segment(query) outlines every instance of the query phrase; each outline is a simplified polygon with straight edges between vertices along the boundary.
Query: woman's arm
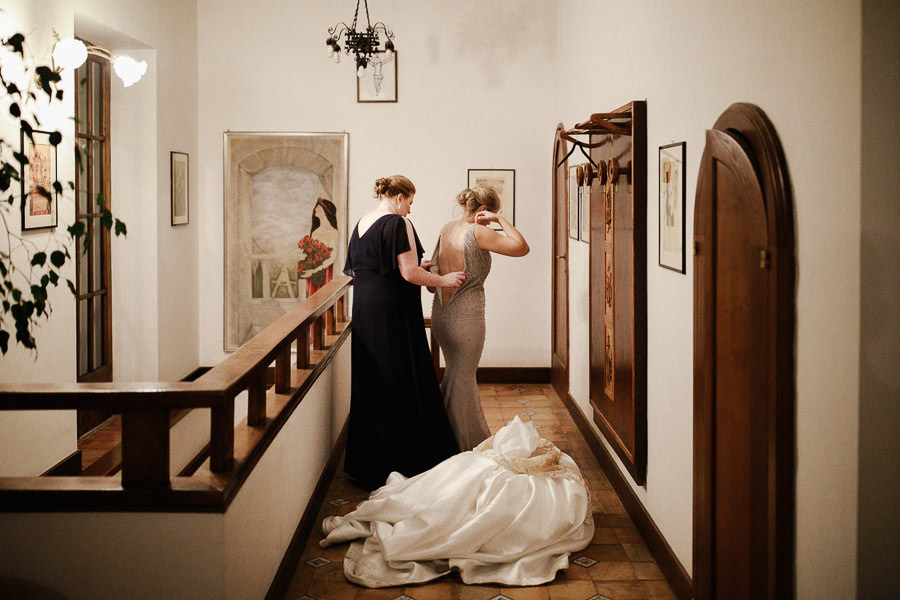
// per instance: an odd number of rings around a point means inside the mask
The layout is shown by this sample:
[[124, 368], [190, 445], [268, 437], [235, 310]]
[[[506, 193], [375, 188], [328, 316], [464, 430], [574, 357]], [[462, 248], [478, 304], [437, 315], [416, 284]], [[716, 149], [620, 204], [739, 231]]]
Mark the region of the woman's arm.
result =
[[[480, 248], [496, 253], [514, 257], [520, 257], [525, 255], [531, 250], [520, 232], [501, 215], [487, 211], [481, 211], [476, 214], [476, 221], [478, 225], [475, 230], [476, 242]], [[486, 226], [489, 222], [497, 222], [501, 227], [505, 236]]]
[[410, 250], [398, 255], [398, 264], [402, 277], [407, 281], [416, 285], [432, 287], [448, 287], [452, 288], [459, 287], [465, 280], [465, 275], [462, 271], [441, 275], [436, 275], [427, 271], [419, 266], [414, 235], [411, 223], [404, 218], [410, 243]]

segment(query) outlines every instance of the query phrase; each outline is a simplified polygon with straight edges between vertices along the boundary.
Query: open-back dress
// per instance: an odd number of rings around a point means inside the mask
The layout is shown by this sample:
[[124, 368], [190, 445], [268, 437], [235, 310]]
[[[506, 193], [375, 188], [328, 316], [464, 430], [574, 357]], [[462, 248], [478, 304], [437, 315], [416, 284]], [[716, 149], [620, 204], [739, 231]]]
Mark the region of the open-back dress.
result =
[[[351, 403], [344, 471], [368, 490], [383, 486], [392, 470], [411, 477], [432, 467], [459, 451], [442, 400], [425, 331], [420, 286], [408, 282], [401, 276], [397, 256], [411, 249], [405, 219], [399, 215], [389, 214], [377, 219], [360, 237], [357, 225], [351, 235], [345, 273], [354, 277], [351, 331]], [[414, 231], [415, 249], [420, 262], [424, 251]]]
[[[447, 365], [441, 383], [444, 404], [461, 450], [470, 450], [491, 435], [481, 406], [476, 379], [476, 373], [482, 353], [485, 339], [485, 294], [483, 285], [491, 267], [491, 253], [479, 247], [475, 237], [475, 224], [471, 223], [465, 230], [463, 246], [465, 281], [445, 302], [439, 287], [435, 293], [432, 308], [432, 332], [441, 347]], [[439, 256], [441, 239], [439, 237], [432, 260], [437, 265]]]

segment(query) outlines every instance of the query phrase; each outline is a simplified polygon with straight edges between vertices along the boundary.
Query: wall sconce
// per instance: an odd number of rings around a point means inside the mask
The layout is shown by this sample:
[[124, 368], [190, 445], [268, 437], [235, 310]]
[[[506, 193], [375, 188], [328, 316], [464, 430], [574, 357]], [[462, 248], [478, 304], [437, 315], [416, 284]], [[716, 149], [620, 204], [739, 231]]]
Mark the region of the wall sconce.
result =
[[394, 50], [393, 38], [394, 34], [381, 22], [371, 25], [368, 12], [367, 0], [362, 0], [365, 9], [367, 25], [366, 30], [356, 31], [360, 0], [357, 0], [357, 5], [353, 20], [349, 28], [345, 23], [341, 22], [328, 30], [329, 36], [326, 41], [328, 48], [328, 57], [333, 59], [335, 63], [339, 63], [341, 48], [338, 42], [343, 34], [345, 41], [344, 53], [349, 55], [353, 52], [357, 67], [357, 76], [361, 79], [365, 74], [365, 70], [371, 56], [379, 52], [379, 42], [378, 31], [380, 30], [387, 39], [384, 50], [387, 54], [391, 54]]
[[140, 80], [147, 70], [147, 61], [138, 61], [126, 55], [114, 55], [105, 47], [93, 45], [86, 45], [80, 40], [72, 38], [61, 39], [54, 29], [53, 34], [57, 41], [52, 52], [53, 63], [61, 68], [76, 69], [84, 64], [89, 54], [103, 57], [110, 61], [117, 76], [123, 81], [124, 87], [128, 87]]

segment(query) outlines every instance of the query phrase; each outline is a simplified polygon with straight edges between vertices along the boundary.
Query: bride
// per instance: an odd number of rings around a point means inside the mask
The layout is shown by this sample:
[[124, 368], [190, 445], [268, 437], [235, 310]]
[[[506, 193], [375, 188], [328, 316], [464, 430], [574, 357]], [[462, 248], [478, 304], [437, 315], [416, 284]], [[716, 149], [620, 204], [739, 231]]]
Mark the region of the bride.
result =
[[347, 580], [368, 587], [387, 587], [427, 582], [457, 569], [464, 584], [494, 583], [509, 585], [538, 585], [553, 580], [557, 571], [568, 567], [568, 554], [584, 549], [591, 541], [594, 531], [588, 489], [574, 461], [517, 417], [475, 448], [448, 458], [429, 470], [408, 479], [395, 471], [384, 484], [350, 514], [326, 518], [322, 526], [326, 536], [320, 543], [322, 547], [352, 541], [343, 562]]

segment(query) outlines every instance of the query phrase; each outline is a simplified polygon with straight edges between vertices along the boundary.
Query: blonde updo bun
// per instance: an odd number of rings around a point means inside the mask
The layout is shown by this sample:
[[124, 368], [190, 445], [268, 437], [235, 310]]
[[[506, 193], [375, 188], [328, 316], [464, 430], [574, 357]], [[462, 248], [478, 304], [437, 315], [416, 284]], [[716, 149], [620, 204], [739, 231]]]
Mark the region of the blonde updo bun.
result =
[[374, 190], [374, 195], [376, 198], [384, 196], [387, 197], [392, 197], [402, 193], [407, 198], [412, 196], [416, 193], [416, 189], [413, 183], [406, 177], [402, 175], [394, 175], [386, 178], [380, 178], [375, 181]]
[[471, 214], [477, 211], [480, 206], [484, 206], [489, 212], [497, 212], [500, 208], [500, 199], [497, 193], [493, 187], [484, 185], [477, 185], [473, 187], [465, 189], [458, 194], [456, 198], [457, 203], [464, 208], [467, 215]]

